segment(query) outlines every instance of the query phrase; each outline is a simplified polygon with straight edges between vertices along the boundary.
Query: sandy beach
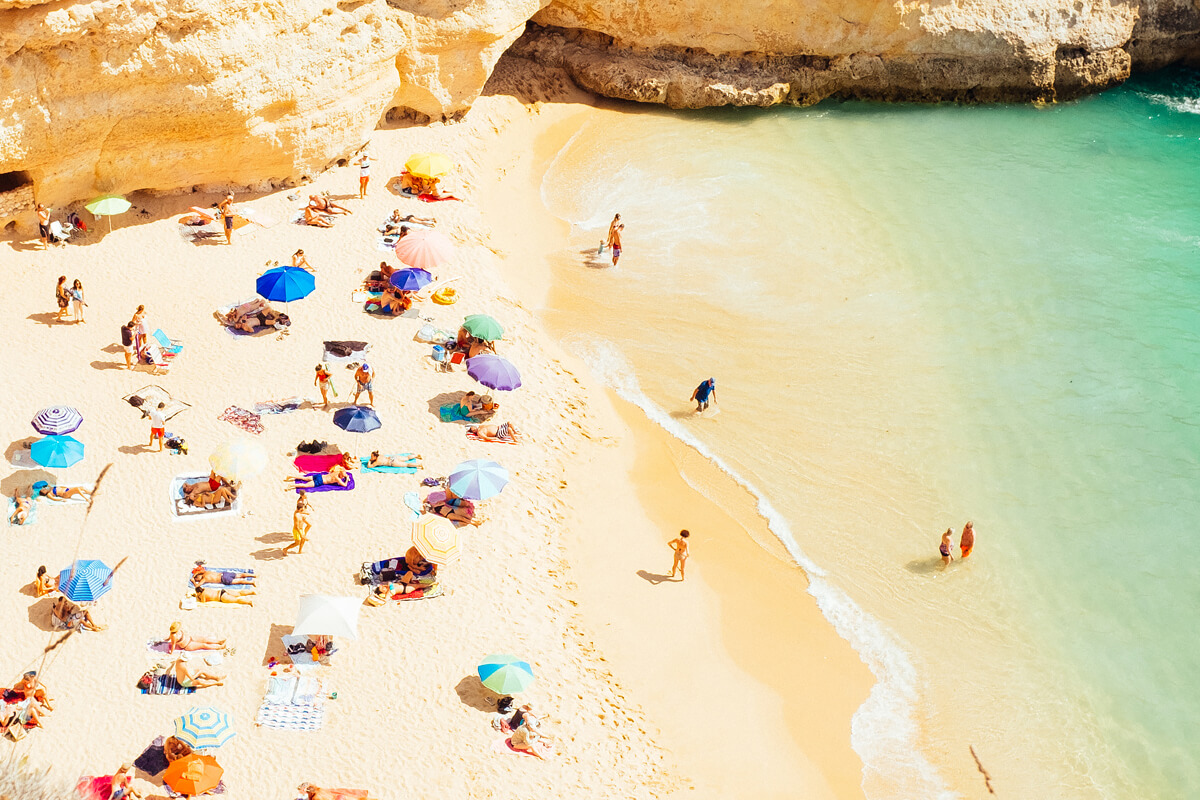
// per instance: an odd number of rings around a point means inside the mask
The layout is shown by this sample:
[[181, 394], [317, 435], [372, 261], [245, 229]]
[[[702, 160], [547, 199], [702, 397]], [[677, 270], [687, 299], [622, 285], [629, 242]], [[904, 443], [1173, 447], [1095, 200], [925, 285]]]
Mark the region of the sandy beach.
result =
[[[0, 765], [24, 754], [69, 785], [82, 775], [108, 775], [172, 729], [172, 720], [194, 705], [213, 705], [232, 715], [238, 736], [216, 753], [231, 798], [292, 798], [299, 782], [367, 789], [372, 797], [656, 797], [861, 798], [862, 765], [850, 745], [851, 717], [872, 688], [870, 673], [805, 592], [805, 576], [774, 546], [750, 496], [702, 458], [665, 435], [558, 349], [537, 318], [551, 290], [541, 261], [562, 234], [541, 207], [536, 181], [548, 155], [542, 137], [566, 136], [591, 107], [554, 72], [520, 80], [502, 61], [485, 95], [461, 124], [376, 130], [370, 194], [358, 200], [356, 167], [338, 167], [295, 189], [256, 194], [235, 188], [235, 205], [260, 222], [237, 230], [231, 247], [176, 222], [189, 207], [210, 205], [218, 193], [129, 197], [135, 208], [64, 246], [43, 251], [13, 235], [0, 246], [0, 264], [13, 286], [1, 311], [12, 373], [3, 422], [6, 496], [42, 478], [62, 485], [90, 484], [105, 464], [113, 464], [92, 505], [40, 501], [33, 525], [5, 527], [10, 557], [0, 568], [11, 601], [0, 605], [0, 624], [10, 635], [0, 663], [0, 686], [39, 668], [56, 709], [19, 743], [0, 743]], [[254, 726], [273, 658], [288, 662], [279, 636], [290, 633], [302, 594], [366, 597], [356, 580], [361, 563], [401, 555], [409, 545], [410, 513], [402, 498], [467, 458], [497, 459], [512, 476], [503, 493], [481, 505], [485, 523], [463, 529], [464, 557], [444, 570], [443, 596], [361, 609], [358, 640], [340, 642], [329, 666], [316, 668], [329, 698], [322, 730], [302, 733]], [[517, 446], [471, 442], [460, 424], [440, 422], [437, 407], [478, 386], [461, 366], [443, 373], [414, 336], [427, 321], [452, 333], [472, 313], [490, 314], [506, 328], [497, 350], [520, 369], [524, 387], [499, 396], [498, 421], [513, 421], [527, 437]], [[393, 209], [435, 219], [459, 250], [437, 277], [455, 279], [456, 305], [418, 304], [418, 316], [386, 318], [368, 314], [352, 296], [373, 266], [396, 257], [379, 247], [376, 228]], [[339, 430], [319, 406], [264, 417], [262, 434], [246, 433], [217, 417], [228, 407], [317, 395], [312, 378], [326, 340], [367, 340], [381, 430], [359, 435]], [[426, 468], [415, 475], [356, 473], [354, 491], [314, 494], [313, 534], [302, 555], [285, 555], [295, 495], [282, 489], [298, 441], [325, 440], [349, 452], [420, 452]], [[491, 698], [474, 673], [480, 659], [494, 652], [517, 654], [531, 663], [538, 679], [523, 696], [541, 710], [555, 745], [545, 762], [509, 751], [491, 724]], [[174, 476], [203, 474], [217, 445], [247, 437], [266, 448], [267, 468], [243, 486], [239, 511], [180, 521], [173, 516], [167, 491]], [[92, 611], [107, 630], [77, 634], [48, 655], [50, 598], [35, 598], [29, 586], [39, 564], [56, 573], [77, 558], [126, 561]], [[146, 649], [178, 619], [191, 634], [226, 638], [237, 651], [223, 658], [226, 685], [179, 696], [142, 696], [134, 683], [163, 656]], [[316, 292], [286, 307], [293, 322], [288, 335], [233, 336], [213, 318], [215, 309], [255, 295], [255, 278], [274, 261], [284, 264], [301, 247], [315, 270]], [[55, 403], [80, 409], [87, 458], [66, 470], [47, 470], [27, 462], [33, 414]], [[200, 558], [215, 566], [253, 568], [258, 575], [255, 605], [180, 609], [190, 567]], [[410, 154], [441, 151], [460, 165], [451, 181], [462, 202], [421, 203], [386, 188]], [[147, 326], [184, 342], [167, 375], [125, 369], [118, 331], [139, 304], [146, 304]], [[148, 449], [149, 424], [121, 398], [152, 384], [191, 406], [167, 422], [167, 430], [188, 440], [186, 456]], [[326, 230], [291, 223], [308, 194], [323, 189], [353, 211]], [[53, 289], [59, 274], [84, 282], [87, 322], [56, 322]], [[671, 564], [667, 541], [685, 526], [695, 532], [687, 581], [662, 581]], [[337, 405], [350, 402], [351, 369], [334, 363]], [[161, 780], [139, 772], [135, 783], [145, 796], [164, 796]]]

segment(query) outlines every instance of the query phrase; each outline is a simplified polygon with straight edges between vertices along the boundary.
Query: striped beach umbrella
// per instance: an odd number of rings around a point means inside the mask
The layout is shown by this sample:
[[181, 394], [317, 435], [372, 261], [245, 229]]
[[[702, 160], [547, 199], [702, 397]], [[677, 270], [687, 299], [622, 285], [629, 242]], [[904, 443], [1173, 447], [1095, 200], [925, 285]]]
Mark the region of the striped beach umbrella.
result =
[[461, 537], [457, 528], [447, 518], [427, 513], [412, 523], [412, 542], [425, 559], [441, 566], [457, 561], [461, 554]]
[[484, 500], [499, 494], [508, 483], [509, 477], [508, 471], [495, 461], [480, 459], [473, 459], [460, 464], [448, 475], [448, 488], [458, 497], [474, 500]]
[[85, 450], [83, 443], [67, 435], [51, 435], [37, 441], [31, 446], [31, 458], [37, 463], [42, 466], [54, 468], [64, 468], [72, 466], [83, 459]]
[[35, 430], [41, 435], [63, 435], [71, 433], [78, 429], [83, 421], [82, 415], [75, 407], [65, 406], [52, 406], [43, 409], [36, 414], [31, 423]]
[[113, 571], [100, 560], [76, 560], [70, 567], [61, 571], [59, 575], [59, 591], [70, 600], [78, 603], [94, 601], [108, 592], [111, 588]]
[[489, 388], [501, 391], [511, 391], [522, 386], [520, 375], [516, 368], [508, 360], [496, 355], [486, 353], [467, 359], [467, 370], [469, 375], [483, 385]]
[[481, 681], [485, 687], [498, 694], [509, 695], [526, 690], [535, 680], [531, 666], [526, 662], [512, 655], [494, 654], [486, 657], [476, 669]]
[[221, 747], [236, 736], [229, 715], [212, 707], [194, 707], [175, 720], [175, 737], [195, 749]]

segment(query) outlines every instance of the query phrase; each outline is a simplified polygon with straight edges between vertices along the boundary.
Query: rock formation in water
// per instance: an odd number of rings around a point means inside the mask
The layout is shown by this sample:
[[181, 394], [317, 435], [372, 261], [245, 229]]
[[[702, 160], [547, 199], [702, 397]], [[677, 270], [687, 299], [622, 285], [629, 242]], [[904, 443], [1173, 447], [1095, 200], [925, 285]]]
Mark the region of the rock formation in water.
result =
[[56, 205], [102, 193], [233, 185], [265, 188], [299, 180], [351, 155], [385, 120], [453, 117], [470, 107], [501, 54], [512, 45], [515, 54], [565, 69], [580, 86], [606, 96], [679, 107], [812, 103], [829, 96], [927, 100], [1054, 100], [1109, 86], [1126, 78], [1133, 66], [1157, 67], [1181, 59], [1200, 60], [1200, 0], [636, 0], [224, 0], [220, 3], [172, 0], [0, 0], [0, 218], [28, 212], [31, 198]]

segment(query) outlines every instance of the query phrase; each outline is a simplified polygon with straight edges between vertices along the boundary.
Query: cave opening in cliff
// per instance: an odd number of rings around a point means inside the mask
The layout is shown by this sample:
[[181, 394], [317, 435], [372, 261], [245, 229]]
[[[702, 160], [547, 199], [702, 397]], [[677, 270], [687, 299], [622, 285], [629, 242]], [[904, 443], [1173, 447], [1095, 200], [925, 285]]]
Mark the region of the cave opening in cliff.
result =
[[25, 186], [32, 186], [33, 181], [29, 173], [25, 171], [13, 171], [11, 172], [0, 173], [0, 193], [6, 193]]

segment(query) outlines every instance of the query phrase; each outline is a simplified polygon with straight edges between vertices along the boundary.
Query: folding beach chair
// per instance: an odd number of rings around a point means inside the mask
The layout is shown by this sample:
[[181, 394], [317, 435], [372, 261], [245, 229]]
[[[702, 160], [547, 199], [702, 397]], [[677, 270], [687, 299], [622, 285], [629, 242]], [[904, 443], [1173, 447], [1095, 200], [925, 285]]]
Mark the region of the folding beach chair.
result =
[[166, 335], [164, 331], [160, 328], [155, 331], [152, 335], [162, 349], [164, 355], [168, 357], [172, 357], [179, 354], [183, 349], [183, 344], [182, 340], [172, 339]]

